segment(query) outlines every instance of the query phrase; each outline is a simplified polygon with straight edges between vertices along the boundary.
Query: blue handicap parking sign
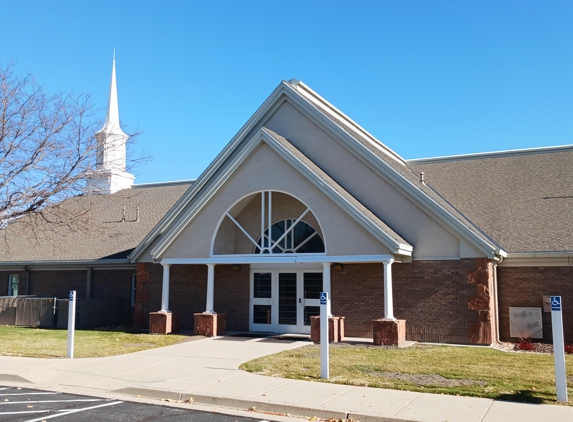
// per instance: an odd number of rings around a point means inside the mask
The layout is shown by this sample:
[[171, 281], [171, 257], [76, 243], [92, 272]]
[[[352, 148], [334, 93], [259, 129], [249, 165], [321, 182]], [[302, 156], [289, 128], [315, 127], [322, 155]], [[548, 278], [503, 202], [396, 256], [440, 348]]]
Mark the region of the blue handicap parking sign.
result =
[[322, 305], [326, 305], [327, 303], [327, 293], [325, 292], [321, 292], [320, 295], [320, 304]]
[[69, 300], [72, 301], [73, 301], [73, 295], [74, 291], [69, 291]]
[[559, 296], [552, 296], [550, 297], [551, 305], [551, 310], [554, 311], [561, 311], [561, 297]]

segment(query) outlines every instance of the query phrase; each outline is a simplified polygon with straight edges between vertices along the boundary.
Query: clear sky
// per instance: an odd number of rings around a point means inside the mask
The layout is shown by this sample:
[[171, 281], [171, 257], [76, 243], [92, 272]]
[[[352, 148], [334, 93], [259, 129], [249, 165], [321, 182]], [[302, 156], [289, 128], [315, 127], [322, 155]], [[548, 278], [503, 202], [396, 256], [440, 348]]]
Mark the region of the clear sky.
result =
[[0, 61], [17, 61], [16, 72], [31, 72], [46, 89], [89, 93], [104, 117], [107, 100], [113, 48], [116, 47], [120, 114], [126, 133], [138, 127], [143, 131], [135, 148], [150, 152], [155, 159], [135, 169], [137, 183], [197, 178], [282, 79], [299, 78], [404, 158], [415, 158], [511, 149], [573, 144], [573, 1], [397, 1], [202, 1], [3, 1]]

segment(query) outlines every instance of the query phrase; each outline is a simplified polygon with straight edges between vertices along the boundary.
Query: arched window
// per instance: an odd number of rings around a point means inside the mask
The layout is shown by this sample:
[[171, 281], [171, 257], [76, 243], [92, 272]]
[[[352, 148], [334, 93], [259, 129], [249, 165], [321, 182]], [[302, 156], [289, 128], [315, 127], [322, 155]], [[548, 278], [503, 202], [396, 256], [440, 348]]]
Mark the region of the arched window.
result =
[[272, 254], [289, 253], [321, 253], [325, 252], [324, 244], [321, 238], [313, 227], [303, 221], [297, 221], [293, 219], [286, 219], [275, 223], [271, 227], [271, 242], [268, 241], [268, 232], [258, 239], [258, 245], [254, 249], [254, 254], [268, 254], [272, 250]]
[[316, 253], [325, 253], [326, 248], [323, 234], [319, 221], [308, 206], [294, 196], [284, 192], [267, 190], [254, 192], [239, 199], [226, 211], [213, 238], [211, 253], [217, 255], [241, 254], [245, 255], [276, 254], [291, 253], [295, 254]]

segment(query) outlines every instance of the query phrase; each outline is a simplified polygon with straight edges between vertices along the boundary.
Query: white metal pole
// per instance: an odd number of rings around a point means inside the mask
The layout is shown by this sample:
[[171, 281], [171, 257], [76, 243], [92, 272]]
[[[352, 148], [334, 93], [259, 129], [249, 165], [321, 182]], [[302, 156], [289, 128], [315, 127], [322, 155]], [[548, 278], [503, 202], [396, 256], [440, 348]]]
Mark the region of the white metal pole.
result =
[[214, 307], [214, 270], [215, 264], [207, 264], [208, 268], [207, 292], [206, 303], [206, 309], [205, 313], [210, 314], [215, 314]]
[[260, 244], [261, 254], [263, 253], [263, 249], [265, 246], [265, 231], [264, 227], [265, 227], [264, 221], [265, 213], [265, 193], [263, 190], [261, 193], [261, 235]]
[[330, 306], [329, 302], [330, 300], [327, 292], [320, 292], [320, 337], [321, 359], [321, 379], [329, 379], [329, 325], [328, 310]]
[[561, 296], [551, 296], [551, 315], [553, 340], [554, 360], [557, 401], [567, 403], [568, 401], [567, 385], [565, 359], [564, 340]]
[[68, 314], [68, 338], [67, 353], [67, 357], [71, 359], [74, 357], [74, 340], [75, 326], [76, 304], [76, 291], [69, 291]]
[[393, 304], [392, 281], [392, 267], [393, 259], [383, 262], [384, 266], [384, 319], [389, 320], [394, 320], [395, 318], [393, 312]]
[[161, 312], [169, 312], [169, 300], [170, 268], [170, 264], [163, 264], [163, 272], [162, 291]]
[[271, 246], [272, 236], [271, 232], [272, 220], [272, 191], [268, 191], [268, 217], [267, 215], [268, 221], [268, 243], [269, 253], [272, 253], [271, 249], [270, 251]]
[[327, 293], [328, 295], [328, 307], [327, 311], [328, 317], [332, 317], [331, 306], [330, 297], [331, 299], [331, 263], [329, 262], [324, 262], [323, 265], [323, 291]]

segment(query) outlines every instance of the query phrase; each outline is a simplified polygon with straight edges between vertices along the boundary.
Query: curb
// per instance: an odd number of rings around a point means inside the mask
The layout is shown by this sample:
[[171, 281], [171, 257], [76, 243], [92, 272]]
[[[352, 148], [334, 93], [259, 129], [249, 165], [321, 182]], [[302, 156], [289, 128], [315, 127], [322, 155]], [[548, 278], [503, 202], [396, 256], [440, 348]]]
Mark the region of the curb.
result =
[[0, 374], [0, 381], [10, 382], [21, 383], [26, 383], [33, 384], [32, 382], [23, 377], [18, 375], [8, 374]]
[[129, 387], [116, 390], [112, 393], [140, 396], [145, 398], [171, 400], [186, 402], [191, 400], [194, 403], [204, 405], [226, 407], [243, 410], [249, 410], [254, 408], [258, 411], [265, 412], [273, 412], [308, 418], [317, 417], [323, 419], [332, 419], [343, 420], [352, 419], [353, 421], [368, 422], [415, 422], [410, 420], [360, 414], [350, 412], [332, 411], [325, 409], [315, 409], [306, 407], [264, 402], [254, 400], [224, 397], [198, 394], [191, 394], [165, 390], [151, 389], [135, 387]]

